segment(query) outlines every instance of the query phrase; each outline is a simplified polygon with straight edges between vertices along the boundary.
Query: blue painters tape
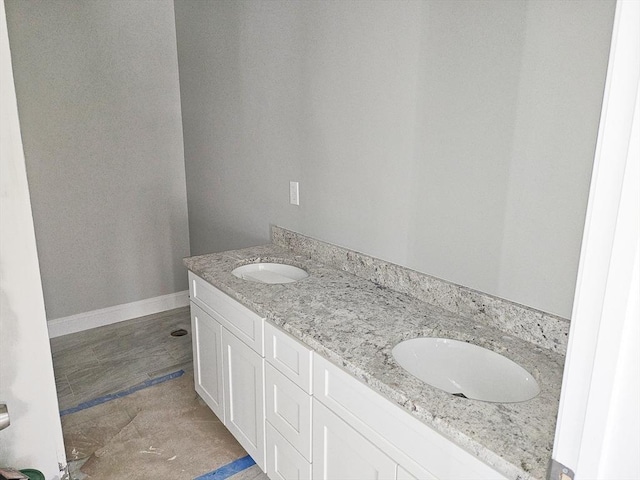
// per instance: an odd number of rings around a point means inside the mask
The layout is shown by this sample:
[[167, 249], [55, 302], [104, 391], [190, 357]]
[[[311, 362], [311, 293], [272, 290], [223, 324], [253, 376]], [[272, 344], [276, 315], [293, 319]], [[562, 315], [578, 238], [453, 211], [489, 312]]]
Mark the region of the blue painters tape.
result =
[[224, 480], [235, 474], [245, 470], [254, 465], [255, 465], [255, 461], [248, 455], [219, 468], [211, 472], [198, 477], [193, 480]]
[[80, 403], [79, 405], [60, 411], [60, 417], [70, 414], [75, 413], [94, 406], [102, 404], [115, 399], [124, 397], [143, 389], [180, 377], [186, 372], [180, 370], [157, 378], [151, 379], [140, 384], [123, 391], [118, 392], [113, 394], [109, 394], [86, 402]]

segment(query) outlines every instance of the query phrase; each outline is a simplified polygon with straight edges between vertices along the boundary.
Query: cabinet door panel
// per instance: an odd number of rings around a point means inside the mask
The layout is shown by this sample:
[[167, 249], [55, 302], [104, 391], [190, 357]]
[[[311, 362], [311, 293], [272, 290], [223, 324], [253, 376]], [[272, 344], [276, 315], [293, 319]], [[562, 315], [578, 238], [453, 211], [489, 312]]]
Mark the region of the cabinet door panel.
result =
[[265, 363], [265, 389], [266, 417], [285, 439], [292, 445], [309, 461], [311, 460], [311, 397], [268, 363]]
[[319, 402], [314, 400], [313, 405], [313, 480], [331, 480], [335, 479], [348, 480], [395, 480], [396, 463]]
[[264, 369], [264, 359], [227, 330], [223, 328], [222, 341], [224, 354], [223, 358], [224, 370], [224, 393], [225, 425], [259, 466], [264, 470]]
[[191, 303], [191, 320], [193, 341], [194, 378], [196, 391], [218, 417], [224, 422], [224, 405], [222, 363], [222, 329], [221, 325], [196, 305]]
[[266, 424], [266, 457], [267, 473], [270, 479], [275, 480], [311, 480], [311, 466], [309, 462], [267, 421]]

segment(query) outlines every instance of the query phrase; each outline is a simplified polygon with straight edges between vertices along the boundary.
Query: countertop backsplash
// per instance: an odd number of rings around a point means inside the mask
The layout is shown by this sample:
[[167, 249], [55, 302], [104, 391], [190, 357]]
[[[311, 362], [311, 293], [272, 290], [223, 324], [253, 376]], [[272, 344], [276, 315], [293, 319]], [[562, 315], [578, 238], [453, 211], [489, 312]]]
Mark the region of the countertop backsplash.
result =
[[490, 325], [526, 341], [561, 354], [566, 354], [570, 320], [459, 285], [351, 250], [331, 244], [276, 226], [272, 226], [271, 233], [272, 243], [289, 250], [294, 253], [358, 276], [381, 286], [409, 295], [422, 301], [459, 315]]

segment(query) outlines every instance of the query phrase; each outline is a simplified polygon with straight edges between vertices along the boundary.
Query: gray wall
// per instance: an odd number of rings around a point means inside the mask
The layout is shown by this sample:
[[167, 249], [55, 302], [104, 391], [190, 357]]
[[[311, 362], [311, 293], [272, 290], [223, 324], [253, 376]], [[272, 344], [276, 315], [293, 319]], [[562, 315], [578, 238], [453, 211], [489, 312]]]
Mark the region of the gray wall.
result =
[[[567, 317], [571, 310], [614, 11], [614, 1], [411, 1], [287, 2], [244, 1], [175, 2], [192, 253], [197, 254], [267, 242], [270, 222], [508, 299]], [[300, 181], [301, 206], [288, 205], [288, 181]]]
[[176, 292], [187, 288], [186, 274], [180, 258], [189, 254], [189, 243], [174, 12], [171, 0], [149, 2], [8, 0], [6, 6], [19, 109], [47, 315], [51, 319]]

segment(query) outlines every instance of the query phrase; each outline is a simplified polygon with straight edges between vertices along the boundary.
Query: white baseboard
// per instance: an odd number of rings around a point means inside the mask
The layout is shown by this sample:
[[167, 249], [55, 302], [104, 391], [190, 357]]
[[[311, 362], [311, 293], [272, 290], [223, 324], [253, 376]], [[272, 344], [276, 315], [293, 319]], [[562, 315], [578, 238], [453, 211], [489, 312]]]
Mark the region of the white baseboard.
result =
[[51, 320], [47, 322], [50, 338], [53, 338], [135, 318], [189, 305], [189, 292], [186, 290], [181, 292], [155, 297], [143, 300], [92, 311]]

